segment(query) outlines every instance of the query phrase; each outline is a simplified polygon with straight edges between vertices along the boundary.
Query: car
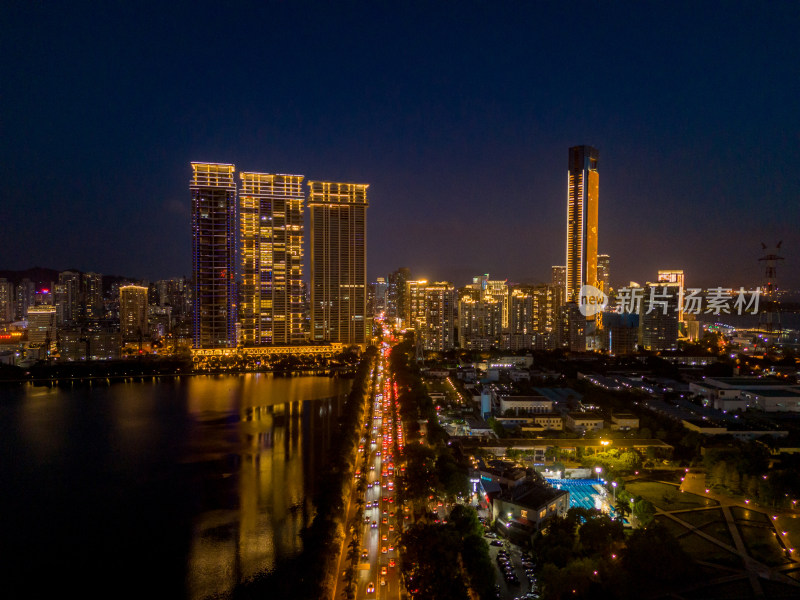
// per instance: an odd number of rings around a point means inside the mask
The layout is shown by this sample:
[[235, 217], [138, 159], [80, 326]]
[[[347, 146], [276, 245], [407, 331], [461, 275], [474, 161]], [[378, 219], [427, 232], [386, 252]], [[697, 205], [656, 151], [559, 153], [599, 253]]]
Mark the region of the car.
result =
[[365, 516], [364, 518], [364, 522], [366, 523], [370, 523], [370, 519], [369, 516]]
[[368, 586], [367, 587], [367, 593], [374, 593], [375, 591], [375, 586], [373, 582], [369, 582]]
[[382, 520], [382, 524], [387, 524], [388, 522], [388, 517], [383, 517]]
[[387, 553], [387, 548], [386, 546], [382, 546], [381, 551], [383, 553]]
[[378, 526], [377, 522], [374, 520], [373, 519], [371, 526], [373, 528], [377, 528]]
[[493, 546], [503, 546], [503, 542], [499, 540], [495, 539], [490, 542], [490, 544]]
[[368, 558], [368, 549], [366, 548], [362, 548], [361, 555], [362, 558]]
[[388, 539], [388, 535], [386, 534], [382, 534], [381, 539], [383, 541], [387, 541]]
[[389, 527], [389, 531], [391, 532], [395, 530], [393, 529], [395, 529], [393, 524], [390, 524]]
[[381, 575], [386, 575], [387, 573], [387, 568], [386, 566], [382, 566], [381, 569]]
[[395, 567], [396, 563], [394, 558], [393, 558], [389, 560], [389, 567]]

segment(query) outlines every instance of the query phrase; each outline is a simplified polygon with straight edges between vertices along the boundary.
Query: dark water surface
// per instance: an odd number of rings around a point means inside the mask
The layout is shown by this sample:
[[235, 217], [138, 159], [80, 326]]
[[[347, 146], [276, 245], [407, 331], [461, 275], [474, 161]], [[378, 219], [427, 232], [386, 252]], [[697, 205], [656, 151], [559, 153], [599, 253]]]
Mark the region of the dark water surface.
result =
[[351, 380], [315, 376], [283, 377], [262, 374], [237, 376], [198, 376], [144, 383], [123, 383], [75, 388], [22, 387], [0, 388], [0, 596], [6, 598], [49, 598], [71, 593], [81, 598], [224, 598], [237, 583], [274, 568], [278, 561], [297, 555], [302, 547], [298, 534], [310, 518], [310, 498], [314, 477], [326, 460], [326, 451]]

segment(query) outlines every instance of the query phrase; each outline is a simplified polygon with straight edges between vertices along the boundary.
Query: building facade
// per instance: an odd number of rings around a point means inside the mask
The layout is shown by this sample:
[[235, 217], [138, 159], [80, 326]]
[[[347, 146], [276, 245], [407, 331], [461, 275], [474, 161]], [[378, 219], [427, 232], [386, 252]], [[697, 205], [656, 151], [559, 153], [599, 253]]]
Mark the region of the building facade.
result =
[[241, 268], [240, 340], [246, 347], [276, 344], [299, 344], [306, 339], [303, 299], [302, 275], [304, 251], [304, 193], [302, 187], [303, 175], [282, 175], [248, 172], [240, 172], [241, 185], [239, 193]]
[[232, 347], [236, 345], [237, 318], [236, 273], [237, 254], [236, 233], [237, 192], [234, 176], [235, 166], [231, 164], [191, 162], [193, 174], [190, 186], [192, 201], [192, 253], [194, 286], [193, 347], [198, 348], [217, 348]]
[[599, 189], [598, 150], [590, 146], [578, 146], [569, 148], [567, 215], [567, 237], [565, 283], [565, 302], [578, 302], [581, 286], [585, 284], [597, 286], [598, 210]]
[[120, 301], [120, 330], [122, 343], [141, 343], [148, 339], [149, 332], [148, 325], [148, 288], [143, 286], [129, 285], [119, 287]]
[[367, 199], [367, 184], [342, 183], [309, 181], [311, 280], [310, 316], [311, 320], [311, 340], [317, 342], [324, 341], [363, 345], [371, 335], [372, 319], [368, 318], [366, 309], [367, 283], [366, 277]]

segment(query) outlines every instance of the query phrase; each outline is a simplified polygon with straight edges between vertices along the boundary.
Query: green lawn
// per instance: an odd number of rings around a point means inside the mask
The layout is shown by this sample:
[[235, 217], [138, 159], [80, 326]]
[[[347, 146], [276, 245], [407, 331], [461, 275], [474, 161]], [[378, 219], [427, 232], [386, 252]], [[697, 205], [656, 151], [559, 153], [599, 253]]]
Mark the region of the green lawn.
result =
[[731, 506], [730, 510], [733, 517], [737, 522], [749, 522], [763, 524], [769, 524], [770, 518], [764, 513], [759, 511], [736, 506]]
[[683, 520], [697, 527], [701, 527], [709, 523], [716, 521], [725, 521], [721, 508], [713, 508], [715, 509], [697, 510], [689, 512], [677, 513], [674, 516]]
[[641, 496], [663, 510], [670, 511], [693, 508], [699, 508], [717, 506], [718, 502], [690, 493], [681, 493], [676, 486], [658, 482], [637, 481], [627, 484], [625, 489], [635, 496]]
[[739, 523], [736, 524], [741, 534], [744, 543], [750, 556], [759, 561], [770, 566], [777, 566], [785, 564], [789, 562], [784, 552], [782, 547], [777, 540], [774, 530], [770, 527], [756, 526]]
[[737, 555], [724, 549], [695, 533], [679, 537], [679, 542], [686, 552], [694, 559], [736, 568], [743, 568], [742, 559]]

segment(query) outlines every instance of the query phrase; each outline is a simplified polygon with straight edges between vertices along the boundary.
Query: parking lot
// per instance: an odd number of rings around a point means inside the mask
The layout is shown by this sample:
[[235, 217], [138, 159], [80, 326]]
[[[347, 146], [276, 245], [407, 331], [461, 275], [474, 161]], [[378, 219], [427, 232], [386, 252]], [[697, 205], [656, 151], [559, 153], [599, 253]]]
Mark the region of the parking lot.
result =
[[[504, 600], [514, 600], [518, 598], [537, 598], [535, 579], [530, 575], [532, 564], [529, 560], [529, 555], [522, 552], [521, 548], [501, 538], [493, 537], [484, 537], [489, 545], [489, 551], [492, 562], [496, 569], [496, 581], [499, 588], [499, 599]], [[498, 540], [502, 542], [502, 546], [493, 544], [498, 544]], [[497, 560], [499, 555], [504, 560]], [[516, 579], [511, 577], [511, 573]]]

